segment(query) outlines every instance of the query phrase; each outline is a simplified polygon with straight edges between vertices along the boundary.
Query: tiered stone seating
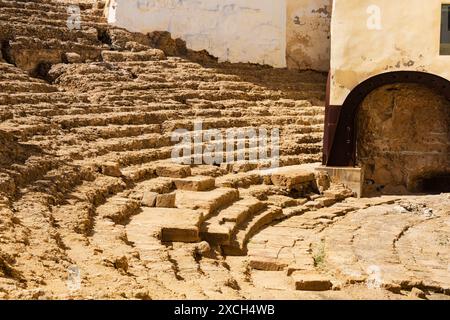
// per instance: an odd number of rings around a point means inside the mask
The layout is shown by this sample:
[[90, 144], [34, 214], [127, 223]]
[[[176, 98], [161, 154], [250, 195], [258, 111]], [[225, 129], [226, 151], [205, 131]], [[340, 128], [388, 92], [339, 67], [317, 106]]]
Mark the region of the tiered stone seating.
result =
[[[9, 239], [21, 278], [35, 279], [38, 271], [19, 266], [51, 264], [55, 274], [66, 274], [66, 265], [54, 261], [73, 261], [104, 274], [104, 268], [112, 267], [125, 274], [128, 268], [127, 261], [139, 267], [135, 274], [149, 278], [146, 264], [173, 265], [173, 258], [149, 259], [153, 251], [167, 252], [166, 243], [209, 241], [212, 246], [220, 246], [224, 254], [246, 254], [246, 244], [260, 229], [276, 220], [286, 218], [282, 206], [300, 204], [299, 195], [272, 183], [258, 173], [246, 172], [258, 168], [257, 164], [242, 163], [221, 166], [199, 165], [176, 165], [170, 161], [172, 147], [171, 134], [177, 127], [193, 131], [194, 120], [202, 120], [203, 130], [259, 127], [280, 129], [280, 165], [287, 166], [320, 161], [325, 81], [323, 74], [272, 69], [267, 66], [220, 64], [189, 51], [187, 56], [168, 56], [162, 48], [154, 48], [149, 36], [109, 27], [102, 14], [102, 1], [75, 1], [81, 10], [81, 29], [70, 30], [67, 25], [69, 1], [41, 0], [26, 1], [0, 0], [0, 152], [0, 204], [9, 212], [15, 212], [22, 228], [28, 230], [26, 242], [15, 236]], [[279, 206], [280, 199], [261, 197], [266, 191], [273, 195], [293, 196]], [[144, 259], [140, 259], [131, 244], [142, 247]], [[100, 262], [90, 259], [91, 255], [101, 255]]]
[[[370, 280], [366, 268], [378, 263], [383, 267], [383, 286], [393, 292], [420, 287], [431, 292], [449, 293], [448, 254], [444, 249], [448, 238], [448, 198], [427, 199], [438, 210], [429, 218], [430, 209], [398, 209], [397, 198], [354, 199], [351, 192], [342, 186], [327, 183], [313, 171], [314, 163], [320, 161], [326, 76], [318, 73], [276, 70], [266, 66], [219, 63], [205, 53], [184, 49], [182, 41], [172, 41], [166, 33], [140, 34], [108, 26], [102, 13], [103, 1], [41, 0], [0, 0], [0, 298], [36, 299], [41, 298], [139, 298], [241, 299], [246, 298], [306, 298], [295, 291], [330, 291], [326, 297], [340, 298], [338, 288]], [[264, 171], [266, 164], [244, 161], [228, 164], [176, 165], [171, 159], [173, 130], [184, 129], [193, 134], [195, 120], [202, 120], [203, 130], [216, 129], [224, 134], [227, 129], [260, 127], [280, 130], [280, 169]], [[67, 272], [74, 266], [80, 270], [82, 288], [67, 293]], [[70, 4], [80, 5], [81, 28], [69, 30], [67, 9]], [[183, 160], [196, 159], [206, 146], [203, 142], [201, 151], [195, 150]]]

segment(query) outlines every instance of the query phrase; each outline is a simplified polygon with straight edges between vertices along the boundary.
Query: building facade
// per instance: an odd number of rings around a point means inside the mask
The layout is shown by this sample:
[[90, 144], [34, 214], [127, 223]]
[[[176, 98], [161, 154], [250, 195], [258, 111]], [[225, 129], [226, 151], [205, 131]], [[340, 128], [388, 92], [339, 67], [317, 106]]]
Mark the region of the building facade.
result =
[[328, 96], [326, 112], [323, 163], [328, 166], [362, 168], [365, 183], [379, 191], [388, 190], [403, 193], [407, 191], [421, 191], [428, 186], [450, 185], [450, 120], [450, 50], [449, 2], [440, 0], [414, 0], [404, 1], [374, 0], [334, 0], [331, 27], [331, 66], [329, 75]]

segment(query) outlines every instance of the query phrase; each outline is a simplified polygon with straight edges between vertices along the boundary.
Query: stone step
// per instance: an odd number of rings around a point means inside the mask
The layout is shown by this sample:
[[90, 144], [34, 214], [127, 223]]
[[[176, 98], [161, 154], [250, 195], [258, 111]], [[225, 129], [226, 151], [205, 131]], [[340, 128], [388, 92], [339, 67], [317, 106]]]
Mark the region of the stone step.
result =
[[[296, 118], [281, 116], [276, 116], [271, 115], [257, 118], [254, 117], [236, 118], [231, 117], [213, 120], [207, 118], [202, 121], [202, 130], [215, 129], [228, 128], [239, 127], [237, 128], [246, 127], [254, 127], [255, 123], [257, 123], [259, 127], [264, 127], [269, 126], [273, 128], [277, 126], [302, 125], [319, 125], [324, 118], [317, 116], [303, 116]], [[185, 129], [189, 131], [194, 131], [194, 124], [195, 120], [170, 120], [164, 122], [163, 128], [165, 132], [172, 132], [177, 129]]]
[[[172, 147], [168, 147], [154, 150], [147, 150], [120, 152], [99, 157], [99, 160], [104, 159], [105, 161], [112, 160], [117, 162], [126, 167], [122, 169], [122, 173], [129, 179], [133, 181], [142, 181], [143, 179], [150, 178], [154, 175], [154, 165], [152, 162], [157, 160], [170, 159], [172, 152]], [[307, 163], [318, 163], [321, 159], [320, 147], [318, 150], [314, 145], [313, 149], [307, 150], [309, 154], [301, 155], [280, 155], [279, 166], [286, 166], [299, 165]], [[246, 187], [262, 183], [259, 177], [253, 177], [246, 175], [235, 174], [236, 179], [231, 175], [227, 178], [216, 180], [217, 186], [232, 187]], [[214, 166], [210, 171], [213, 173], [218, 170], [224, 170]], [[188, 163], [193, 161], [186, 158]], [[191, 158], [196, 157], [195, 153]]]
[[34, 93], [48, 93], [57, 91], [56, 88], [47, 84], [35, 81], [0, 81], [0, 90], [4, 93], [17, 93], [21, 92]]
[[[220, 187], [243, 188], [247, 188], [253, 185], [258, 185], [263, 183], [264, 179], [263, 175], [259, 173], [245, 172], [236, 173], [228, 174], [216, 179], [216, 186]], [[234, 166], [231, 163], [230, 166]], [[229, 171], [231, 170], [226, 170]]]
[[53, 211], [53, 215], [56, 221], [59, 225], [63, 225], [70, 230], [73, 230], [78, 233], [87, 234], [92, 230], [94, 215], [95, 217], [95, 208], [103, 204], [111, 197], [124, 190], [126, 186], [121, 179], [112, 177], [99, 176], [92, 181], [85, 181], [78, 186], [69, 191], [66, 192], [66, 203], [59, 206]]
[[314, 173], [309, 170], [306, 170], [304, 166], [290, 166], [288, 167], [284, 167], [273, 170], [273, 172], [271, 175], [271, 181], [274, 185], [291, 190], [299, 186], [313, 182], [315, 179]]
[[165, 148], [153, 149], [148, 149], [132, 151], [128, 151], [109, 153], [102, 156], [97, 157], [98, 159], [107, 161], [108, 159], [119, 163], [122, 167], [126, 167], [123, 171], [126, 175], [133, 179], [132, 176], [136, 176], [139, 180], [142, 176], [140, 173], [144, 174], [149, 173], [148, 169], [153, 169], [154, 165], [152, 162], [162, 160], [169, 160], [171, 157], [173, 147], [163, 147]]
[[[125, 151], [129, 151], [147, 149], [156, 149], [169, 146], [172, 144], [169, 137], [164, 137], [159, 134], [149, 133], [151, 134], [121, 138], [99, 139], [92, 142], [83, 143], [83, 141], [78, 139], [76, 143], [81, 145], [80, 146], [76, 145], [73, 147], [66, 145], [65, 153], [77, 153], [79, 157], [84, 156], [84, 152], [86, 149], [86, 156], [92, 157], [99, 156], [112, 152]], [[52, 142], [56, 143], [56, 139], [49, 137]]]
[[237, 201], [228, 207], [220, 211], [217, 215], [206, 221], [204, 223], [201, 230], [201, 238], [212, 244], [226, 245], [230, 245], [232, 235], [241, 224], [250, 217], [267, 208], [266, 204], [254, 198], [244, 198], [244, 199]]
[[[266, 92], [262, 90], [259, 92], [256, 91], [251, 93], [234, 90], [224, 91], [194, 90], [186, 88], [183, 90], [164, 90], [165, 95], [163, 99], [168, 99], [180, 102], [195, 98], [203, 99], [213, 101], [217, 101], [234, 99], [250, 101], [277, 100], [281, 98], [280, 94]], [[149, 92], [144, 90], [138, 91], [132, 90], [126, 91], [123, 95], [119, 93], [117, 89], [115, 90], [117, 91], [111, 90], [110, 94], [104, 96], [105, 101], [110, 101], [119, 100], [119, 98], [130, 101], [139, 100], [153, 102], [159, 97], [163, 97], [160, 95], [154, 96], [149, 94]], [[310, 91], [309, 94], [290, 95], [285, 98], [305, 100], [315, 96]], [[155, 90], [158, 94], [160, 90]]]
[[[26, 108], [23, 108], [22, 112], [18, 113], [17, 110], [12, 110], [17, 113], [18, 118], [26, 118], [30, 116], [42, 116], [46, 117], [59, 116], [73, 116], [90, 114], [115, 113], [115, 112], [122, 113], [148, 112], [166, 110], [168, 111], [173, 110], [180, 110], [187, 107], [179, 103], [154, 103], [145, 105], [129, 106], [119, 106], [107, 104], [85, 103], [79, 103], [72, 101], [69, 108], [60, 97], [52, 105], [43, 101], [38, 105], [32, 105], [28, 104]], [[19, 102], [14, 104], [19, 108], [21, 103]], [[81, 96], [76, 96], [72, 95], [72, 99]], [[5, 108], [7, 107], [1, 104], [0, 107]], [[29, 77], [30, 81], [34, 81], [35, 80]], [[40, 92], [33, 94], [41, 94]]]
[[131, 216], [137, 213], [140, 207], [140, 203], [138, 201], [120, 196], [119, 194], [108, 199], [106, 203], [98, 207], [96, 211], [97, 215], [102, 218], [107, 218], [111, 220], [117, 224], [122, 224], [128, 220]]
[[[62, 12], [46, 11], [27, 8], [11, 7], [2, 6], [0, 3], [0, 14], [9, 16], [14, 18], [10, 20], [15, 22], [22, 19], [26, 21], [27, 18], [37, 19], [44, 24], [63, 25], [67, 24], [67, 20], [68, 14], [66, 5], [66, 11]], [[103, 23], [107, 20], [100, 15], [92, 14], [85, 12], [80, 12], [81, 14], [82, 21], [88, 23], [92, 24], [97, 22], [99, 23]]]
[[112, 196], [124, 190], [125, 189], [125, 185], [121, 179], [113, 177], [105, 176], [102, 175], [97, 177], [94, 181], [87, 181], [82, 184], [78, 187], [71, 193], [71, 197], [75, 198], [79, 200], [83, 200], [95, 206], [98, 206], [106, 201], [107, 198]]
[[59, 167], [63, 162], [50, 156], [39, 157], [30, 157], [26, 160], [24, 164], [20, 163], [13, 163], [8, 167], [4, 168], [7, 173], [13, 178], [17, 186], [24, 186], [32, 182], [43, 178], [45, 174], [54, 169]]
[[267, 198], [266, 202], [271, 205], [273, 205], [279, 207], [283, 209], [293, 207], [300, 206], [306, 203], [307, 199], [303, 198], [297, 199], [287, 196], [283, 195], [269, 195]]
[[166, 57], [163, 51], [156, 49], [147, 49], [149, 50], [138, 52], [129, 52], [107, 51], [102, 51], [101, 56], [102, 54], [103, 61], [110, 62], [133, 61], [153, 61], [164, 60]]
[[105, 127], [103, 126], [92, 126], [76, 128], [72, 131], [76, 134], [81, 138], [83, 138], [86, 140], [90, 137], [106, 139], [115, 138], [121, 138], [139, 136], [152, 133], [156, 134], [157, 132], [159, 135], [161, 130], [160, 125], [154, 124], [156, 125], [110, 125]]
[[[117, 106], [109, 104], [93, 104], [95, 103], [86, 104], [72, 105], [70, 109], [64, 109], [59, 105], [48, 104], [45, 110], [35, 107], [25, 111], [27, 115], [37, 114], [49, 116], [53, 115], [56, 116], [84, 114], [90, 113], [95, 114], [118, 112], [131, 112], [174, 111], [182, 112], [183, 114], [196, 116], [202, 118], [226, 117], [229, 118], [252, 117], [267, 117], [281, 115], [285, 116], [288, 114], [293, 117], [300, 117], [304, 116], [311, 117], [317, 116], [322, 117], [322, 112], [318, 112], [314, 110], [302, 109], [293, 110], [274, 109], [256, 106], [250, 106], [243, 109], [238, 106], [230, 106], [220, 109], [215, 107], [199, 109], [197, 105], [192, 105], [187, 110], [185, 104], [167, 101], [165, 102], [155, 102], [142, 105], [121, 106]], [[316, 127], [311, 127], [303, 125], [296, 125], [295, 127], [283, 128], [286, 130], [292, 130], [293, 133], [307, 133], [316, 132], [320, 127], [316, 125]], [[23, 78], [16, 81], [26, 81], [28, 78], [30, 82], [40, 82], [34, 79], [23, 75]], [[267, 123], [265, 128], [270, 129], [275, 128], [274, 124]], [[252, 128], [252, 126], [244, 126], [243, 128]], [[92, 86], [99, 89], [94, 83]]]
[[167, 115], [162, 114], [155, 112], [135, 112], [131, 113], [125, 112], [118, 112], [116, 113], [111, 113], [80, 115], [73, 116], [71, 115], [59, 116], [53, 117], [52, 120], [59, 124], [64, 129], [71, 129], [79, 127], [94, 126], [121, 125], [136, 125], [155, 124], [159, 124], [163, 122], [167, 119]]
[[[7, 10], [0, 8], [0, 18], [5, 19], [9, 18], [11, 24], [16, 25], [20, 25], [29, 23], [29, 21], [38, 21], [43, 26], [65, 28], [67, 28], [67, 20], [68, 14], [64, 15], [55, 15], [55, 18], [48, 17], [47, 13], [36, 11], [12, 9]], [[85, 15], [81, 15], [82, 20], [82, 24], [80, 24], [80, 28], [85, 29], [88, 27], [96, 28], [97, 27], [106, 27], [106, 21], [100, 17]], [[13, 18], [11, 19], [12, 14]]]
[[[0, 3], [0, 7], [26, 8], [28, 9], [39, 10], [47, 12], [66, 12], [68, 3], [74, 3], [71, 1], [64, 2], [62, 1], [38, 0], [2, 0]], [[82, 11], [93, 9], [95, 8], [93, 3], [83, 2], [77, 2], [77, 3]]]
[[19, 23], [13, 24], [8, 24], [0, 21], [0, 28], [2, 28], [3, 34], [8, 35], [4, 38], [14, 38], [13, 36], [33, 37], [39, 38], [40, 34], [42, 40], [46, 39], [45, 35], [52, 34], [52, 38], [62, 41], [70, 41], [77, 42], [78, 39], [84, 39], [88, 44], [101, 46], [102, 44], [98, 39], [98, 34], [96, 29], [92, 27], [82, 27], [79, 29], [70, 30], [67, 26], [57, 26]]
[[60, 92], [53, 92], [49, 93], [35, 93], [31, 94], [27, 93], [14, 93], [8, 94], [4, 93], [0, 93], [0, 105], [11, 105], [9, 106], [25, 105], [29, 106], [34, 105], [48, 103], [64, 103], [68, 104], [75, 103], [80, 103], [82, 98], [81, 96], [74, 96], [76, 95]]
[[162, 242], [196, 242], [200, 241], [199, 234], [199, 227], [204, 215], [198, 210], [194, 210], [174, 208], [152, 208], [142, 207], [142, 212], [138, 214], [138, 221], [142, 220], [141, 224], [153, 222], [151, 224], [160, 226], [160, 232], [158, 236]]
[[264, 210], [253, 216], [252, 216], [241, 225], [237, 229], [233, 235], [231, 241], [229, 245], [223, 245], [222, 249], [225, 255], [238, 256], [245, 255], [247, 251], [246, 245], [250, 238], [257, 233], [260, 229], [278, 219], [282, 218], [283, 214], [281, 208], [270, 206], [265, 210]]
[[191, 176], [193, 177], [189, 177], [181, 179], [175, 179], [174, 182], [175, 185], [178, 190], [195, 191], [208, 191], [215, 188], [215, 179], [211, 177], [205, 176]]
[[[156, 134], [144, 134], [140, 136], [133, 136], [122, 138], [100, 139], [89, 143], [71, 147], [65, 144], [67, 148], [65, 154], [69, 154], [75, 152], [82, 154], [83, 150], [89, 150], [91, 154], [95, 153], [99, 156], [108, 152], [132, 151], [138, 149], [158, 149], [176, 145], [176, 149], [173, 150], [177, 156], [176, 162], [183, 163], [197, 163], [196, 159], [202, 159], [207, 154], [205, 150], [217, 150], [213, 155], [215, 159], [221, 159], [229, 161], [233, 159], [237, 160], [239, 156], [243, 156], [244, 160], [248, 161], [251, 154], [258, 154], [258, 148], [250, 146], [248, 140], [244, 139], [233, 139], [234, 144], [241, 143], [245, 148], [245, 155], [238, 150], [227, 151], [219, 152], [229, 146], [229, 141], [224, 141], [223, 143], [213, 140], [211, 142], [205, 141], [196, 144], [192, 143], [182, 144], [176, 141], [172, 141], [172, 134], [166, 134], [162, 135]], [[314, 138], [308, 135], [301, 143], [298, 139], [291, 140], [291, 137], [283, 135], [279, 142], [279, 152], [281, 156], [296, 155], [300, 153], [307, 154], [311, 154], [320, 153], [322, 147], [319, 137]], [[46, 141], [49, 143], [55, 143], [56, 137], [49, 136], [45, 139], [39, 139], [43, 145]], [[269, 157], [273, 148], [270, 143], [266, 148]], [[249, 171], [243, 167], [235, 171]], [[202, 149], [202, 153], [197, 153], [200, 146]], [[254, 164], [253, 167], [247, 166], [251, 169], [258, 167]], [[158, 125], [152, 125], [155, 129]], [[238, 161], [236, 166], [240, 166]], [[251, 159], [254, 161], [259, 159]], [[75, 139], [78, 141], [83, 140]]]
[[291, 276], [295, 283], [295, 289], [303, 291], [324, 291], [331, 290], [333, 286], [332, 282], [328, 276], [317, 273], [297, 271], [294, 271]]
[[181, 208], [201, 211], [205, 220], [209, 219], [210, 217], [220, 209], [226, 207], [230, 205], [234, 202], [238, 200], [239, 196], [238, 190], [231, 188], [220, 188], [209, 191], [205, 191], [201, 192], [177, 190], [176, 193], [176, 202], [175, 204], [177, 208]]
[[[67, 59], [68, 53], [77, 53], [77, 60], [82, 61], [92, 60], [97, 62], [100, 58], [100, 53], [102, 49], [102, 45], [95, 40], [96, 36], [92, 34], [90, 41], [81, 42], [77, 42], [77, 39], [45, 40], [34, 38], [33, 39], [31, 35], [18, 37], [13, 41], [9, 41], [9, 54], [13, 63], [25, 71], [34, 76], [41, 63], [57, 64], [70, 61]], [[36, 52], [42, 52], [42, 55], [32, 55]]]

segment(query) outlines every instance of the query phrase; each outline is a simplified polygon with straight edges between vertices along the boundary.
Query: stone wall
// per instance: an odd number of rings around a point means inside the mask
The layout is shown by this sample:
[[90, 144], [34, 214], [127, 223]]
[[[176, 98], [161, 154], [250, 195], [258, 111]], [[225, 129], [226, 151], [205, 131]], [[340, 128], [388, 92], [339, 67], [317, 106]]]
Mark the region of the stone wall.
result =
[[402, 193], [427, 191], [422, 189], [422, 180], [450, 174], [450, 102], [430, 89], [417, 85], [396, 84], [385, 86], [375, 90], [367, 96], [360, 108], [358, 116], [357, 153], [359, 164], [363, 167], [366, 181], [364, 189], [366, 195], [375, 192], [386, 193]]

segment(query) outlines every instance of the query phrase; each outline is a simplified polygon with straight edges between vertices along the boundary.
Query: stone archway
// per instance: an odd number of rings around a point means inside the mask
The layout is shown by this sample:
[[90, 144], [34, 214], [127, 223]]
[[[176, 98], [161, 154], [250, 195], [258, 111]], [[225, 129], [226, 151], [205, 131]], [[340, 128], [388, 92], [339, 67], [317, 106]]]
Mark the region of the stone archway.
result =
[[381, 86], [368, 94], [358, 108], [356, 120], [356, 163], [364, 169], [365, 182], [363, 188], [365, 194], [383, 193], [398, 194], [421, 192], [431, 193], [449, 191], [450, 179], [450, 101], [437, 91], [420, 84], [408, 83], [401, 83]]
[[323, 150], [323, 164], [327, 166], [344, 167], [351, 167], [356, 165], [356, 118], [359, 107], [364, 100], [372, 91], [385, 85], [400, 83], [417, 83], [436, 90], [442, 93], [445, 98], [450, 101], [450, 81], [439, 76], [430, 73], [410, 71], [397, 71], [393, 72], [382, 73], [372, 77], [362, 82], [351, 91], [342, 105], [331, 105], [329, 102], [330, 94], [329, 90], [330, 86], [330, 76], [327, 87], [327, 97], [325, 119]]

